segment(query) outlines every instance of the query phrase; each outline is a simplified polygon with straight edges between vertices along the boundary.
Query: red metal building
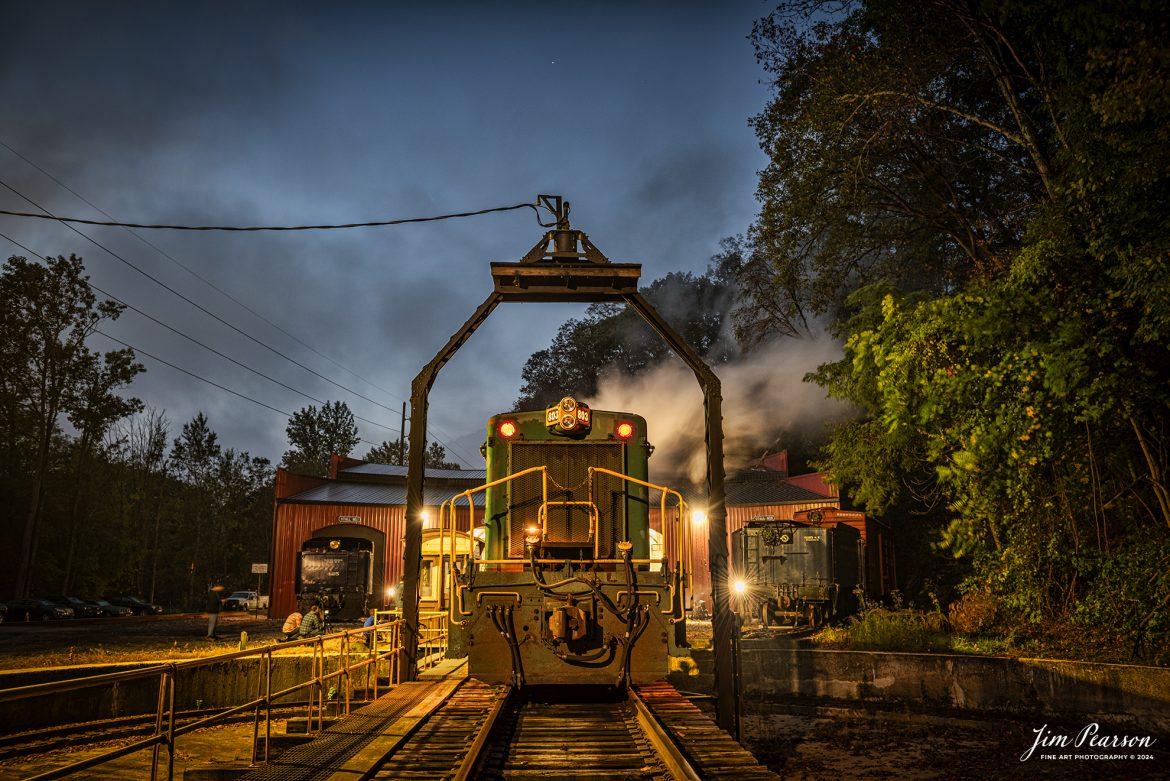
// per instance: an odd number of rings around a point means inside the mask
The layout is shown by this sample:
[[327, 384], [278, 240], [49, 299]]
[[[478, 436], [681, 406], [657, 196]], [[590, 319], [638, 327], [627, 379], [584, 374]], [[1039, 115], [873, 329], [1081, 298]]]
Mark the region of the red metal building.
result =
[[[826, 483], [824, 472], [789, 477], [787, 473], [787, 453], [782, 452], [765, 457], [748, 468], [728, 476], [725, 485], [728, 538], [752, 520], [795, 520], [800, 513], [816, 509], [840, 511], [840, 499], [836, 488]], [[711, 609], [708, 529], [703, 515], [695, 514], [697, 521], [691, 530], [694, 604], [704, 601], [707, 611]], [[701, 488], [680, 490], [692, 510], [704, 511], [706, 498]], [[660, 513], [656, 507], [659, 497], [653, 492], [650, 501], [651, 528], [661, 529]], [[677, 488], [680, 482], [653, 478], [653, 482]]]
[[[372, 541], [374, 554], [371, 602], [382, 605], [386, 589], [402, 579], [405, 526], [406, 488], [406, 467], [376, 464], [334, 456], [328, 479], [290, 473], [282, 468], [277, 469], [272, 541], [269, 574], [271, 587], [270, 615], [279, 617], [292, 612], [297, 602], [297, 563], [303, 544], [311, 539], [321, 537], [346, 537]], [[426, 475], [424, 539], [424, 556], [436, 559], [433, 571], [440, 574], [444, 568], [443, 556], [437, 545], [425, 546], [428, 537], [438, 541], [439, 507], [444, 501], [484, 482], [484, 470], [428, 470]], [[466, 534], [470, 526], [467, 503], [460, 503], [456, 528]], [[482, 524], [482, 493], [474, 505], [475, 523]], [[442, 594], [436, 592], [430, 601], [424, 592], [423, 600], [441, 604]]]

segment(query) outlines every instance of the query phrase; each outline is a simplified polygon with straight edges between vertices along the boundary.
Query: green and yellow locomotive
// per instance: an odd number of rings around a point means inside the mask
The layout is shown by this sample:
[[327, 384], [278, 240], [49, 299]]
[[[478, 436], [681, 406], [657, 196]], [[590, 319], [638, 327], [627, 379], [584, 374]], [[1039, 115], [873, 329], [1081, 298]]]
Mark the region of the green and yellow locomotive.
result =
[[[451, 620], [463, 626], [471, 676], [487, 682], [521, 685], [561, 684], [620, 685], [654, 680], [667, 675], [670, 656], [686, 655], [680, 647], [688, 574], [687, 506], [678, 493], [647, 482], [648, 459], [653, 449], [647, 439], [645, 419], [634, 414], [594, 410], [568, 396], [546, 410], [496, 415], [489, 420], [485, 447], [487, 478], [485, 485], [459, 495], [444, 506], [444, 529], [452, 529], [453, 510], [479, 492], [485, 492], [484, 527], [473, 532], [482, 542], [482, 552], [460, 570], [451, 571]], [[660, 504], [664, 529], [650, 528], [650, 496]]]

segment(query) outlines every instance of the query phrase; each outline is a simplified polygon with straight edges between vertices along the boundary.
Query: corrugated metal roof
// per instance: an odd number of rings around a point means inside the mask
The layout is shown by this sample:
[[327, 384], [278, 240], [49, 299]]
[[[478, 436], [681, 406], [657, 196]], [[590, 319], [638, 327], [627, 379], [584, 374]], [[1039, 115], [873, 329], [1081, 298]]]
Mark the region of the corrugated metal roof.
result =
[[[339, 470], [341, 474], [392, 476], [407, 477], [407, 466], [365, 463], [347, 469]], [[429, 468], [425, 470], [425, 477], [435, 478], [460, 479], [486, 481], [486, 470], [453, 470]]]
[[[768, 470], [746, 470], [728, 478], [725, 482], [726, 504], [730, 506], [743, 506], [792, 503], [821, 502], [834, 499], [788, 482], [780, 473]], [[678, 482], [666, 481], [666, 485], [680, 492], [689, 504], [697, 505], [706, 501], [705, 486], [684, 485]], [[649, 500], [652, 507], [660, 503], [659, 492], [651, 490]], [[668, 506], [672, 506], [672, 500], [668, 497]]]
[[[383, 506], [406, 506], [406, 487], [402, 485], [388, 485], [373, 483], [357, 483], [331, 482], [288, 497], [281, 501], [296, 503], [314, 503], [353, 504]], [[424, 486], [424, 505], [436, 506], [466, 490], [457, 486]], [[473, 494], [473, 502], [476, 507], [483, 507], [484, 493]], [[465, 503], [461, 501], [460, 506], [466, 507]]]
[[728, 481], [725, 485], [727, 505], [748, 505], [799, 502], [822, 501], [830, 498], [783, 480], [764, 481], [760, 480]]

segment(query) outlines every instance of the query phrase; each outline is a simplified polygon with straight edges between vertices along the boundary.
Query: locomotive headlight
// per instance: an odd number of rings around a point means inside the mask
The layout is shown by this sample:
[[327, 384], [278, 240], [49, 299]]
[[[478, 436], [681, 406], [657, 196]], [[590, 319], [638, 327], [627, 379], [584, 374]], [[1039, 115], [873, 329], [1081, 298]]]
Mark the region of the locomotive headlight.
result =
[[691, 513], [692, 525], [700, 526], [706, 522], [706, 515], [704, 511], [696, 510]]
[[393, 586], [391, 586], [386, 589], [386, 597], [389, 599], [394, 599], [396, 596], [396, 588]]
[[525, 540], [528, 545], [534, 546], [540, 542], [541, 536], [541, 529], [536, 526], [530, 526], [525, 529]]
[[747, 585], [745, 581], [741, 580], [736, 580], [733, 584], [734, 591], [738, 594], [744, 594], [747, 589]]
[[618, 438], [624, 440], [630, 439], [635, 434], [635, 427], [633, 423], [628, 421], [619, 421], [615, 428], [615, 433]]
[[510, 440], [515, 437], [518, 431], [516, 423], [510, 420], [505, 420], [499, 423], [497, 430], [500, 436], [506, 440]]

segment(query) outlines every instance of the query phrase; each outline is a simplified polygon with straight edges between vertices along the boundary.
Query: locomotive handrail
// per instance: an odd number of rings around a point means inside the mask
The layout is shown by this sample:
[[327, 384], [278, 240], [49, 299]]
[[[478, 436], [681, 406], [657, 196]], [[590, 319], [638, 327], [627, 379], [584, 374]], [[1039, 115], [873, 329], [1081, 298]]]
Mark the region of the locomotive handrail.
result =
[[675, 615], [674, 602], [674, 584], [669, 585], [672, 593], [671, 608], [661, 612], [672, 615], [671, 623], [683, 620], [685, 615], [687, 597], [693, 592], [693, 575], [691, 563], [693, 544], [690, 535], [690, 524], [684, 523], [687, 513], [688, 504], [678, 491], [601, 467], [589, 467], [590, 492], [592, 495], [592, 482], [594, 473], [599, 473], [660, 491], [660, 518], [663, 526], [664, 544], [667, 519], [667, 494], [673, 495], [678, 501], [678, 511], [675, 521], [677, 532], [673, 535], [676, 552], [676, 560], [679, 573], [676, 577], [679, 582], [679, 615]]
[[[455, 623], [475, 613], [464, 609], [464, 592], [468, 588], [459, 582], [454, 561], [457, 502], [466, 497], [472, 512], [469, 534], [474, 538], [474, 505], [471, 498], [476, 494], [537, 472], [542, 476], [541, 504], [538, 510], [537, 519], [542, 539], [547, 539], [547, 508], [551, 505], [561, 506], [580, 505], [590, 507], [590, 535], [593, 541], [594, 557], [591, 561], [596, 564], [625, 564], [626, 559], [600, 559], [599, 516], [595, 501], [548, 501], [548, 469], [544, 465], [531, 467], [462, 492], [441, 503], [439, 510], [441, 538], [446, 542], [445, 549], [452, 552], [452, 564], [449, 575], [450, 602], [447, 611], [450, 622]], [[678, 513], [674, 520], [675, 530], [671, 536], [677, 564], [675, 582], [668, 585], [671, 597], [669, 609], [660, 612], [671, 617], [672, 624], [685, 618], [686, 602], [693, 589], [693, 569], [691, 565], [692, 544], [689, 525], [684, 522], [689, 505], [678, 491], [600, 467], [588, 467], [589, 490], [592, 497], [594, 473], [599, 473], [659, 491], [661, 495], [660, 517], [663, 525], [664, 539], [667, 520], [667, 495], [677, 498]], [[513, 558], [477, 558], [474, 543], [469, 552], [468, 567], [473, 569], [477, 564], [502, 565], [529, 564], [533, 559]], [[537, 564], [563, 564], [564, 558], [535, 558]], [[649, 558], [629, 560], [631, 564], [657, 564], [662, 560]], [[677, 611], [674, 603], [678, 595]]]
[[[539, 471], [542, 477], [542, 507], [547, 504], [548, 492], [548, 475], [546, 466], [534, 466], [457, 494], [440, 504], [440, 539], [447, 539], [446, 531], [450, 528], [449, 547], [452, 557], [449, 578], [450, 603], [448, 607], [449, 620], [453, 623], [457, 622], [455, 615], [456, 605], [461, 616], [473, 615], [475, 611], [467, 612], [463, 610], [462, 597], [464, 587], [458, 583], [454, 564], [456, 511], [456, 502], [461, 498], [466, 497], [469, 503], [470, 517], [469, 533], [474, 540], [474, 506], [472, 495]], [[473, 569], [477, 561], [474, 542], [470, 547], [468, 564]]]
[[548, 540], [547, 517], [547, 510], [549, 506], [576, 506], [581, 505], [587, 507], [589, 511], [589, 536], [593, 543], [593, 560], [597, 561], [600, 556], [600, 536], [598, 532], [600, 524], [599, 512], [594, 501], [545, 501], [538, 510], [538, 522], [543, 540]]

